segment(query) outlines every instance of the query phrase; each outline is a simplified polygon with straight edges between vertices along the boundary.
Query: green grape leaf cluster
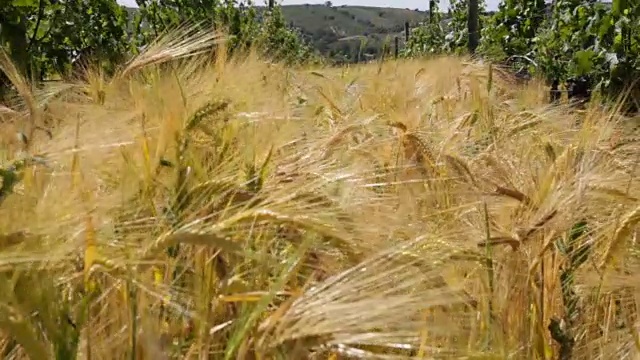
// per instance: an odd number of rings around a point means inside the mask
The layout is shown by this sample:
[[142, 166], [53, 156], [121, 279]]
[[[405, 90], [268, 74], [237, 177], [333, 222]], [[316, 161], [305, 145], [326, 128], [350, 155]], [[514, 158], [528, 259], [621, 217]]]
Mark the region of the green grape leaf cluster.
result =
[[[640, 86], [636, 81], [640, 76], [640, 7], [636, 0], [613, 0], [609, 7], [601, 2], [593, 0], [557, 0], [551, 5], [542, 0], [504, 0], [494, 14], [480, 17], [481, 40], [477, 53], [491, 61], [510, 65], [551, 82], [566, 82], [571, 79], [581, 78], [589, 79], [593, 90], [599, 91], [605, 99], [614, 99], [624, 92], [630, 91], [629, 100], [640, 96]], [[427, 24], [414, 31], [404, 52], [404, 56], [422, 56], [435, 53], [459, 54], [465, 50], [468, 38], [467, 27], [467, 1], [453, 0], [450, 8], [448, 23], [436, 26]]]
[[129, 49], [126, 30], [127, 20], [126, 11], [113, 0], [87, 0], [83, 1], [65, 0], [13, 0], [0, 3], [0, 44], [11, 56], [24, 75], [36, 80], [43, 80], [54, 74], [60, 76], [68, 75], [76, 64], [85, 64], [84, 60], [90, 58], [99, 58], [106, 69], [120, 61]]
[[[461, 54], [467, 51], [469, 34], [468, 29], [468, 0], [453, 0], [450, 2], [449, 13], [449, 17], [450, 19], [446, 28], [446, 33], [443, 50], [445, 52], [455, 54]], [[486, 5], [484, 0], [478, 0], [478, 7], [480, 14], [486, 13]], [[483, 28], [487, 20], [486, 15], [481, 15], [479, 18], [479, 29]]]
[[442, 16], [435, 1], [430, 4], [431, 13], [429, 20], [420, 24], [414, 29], [413, 29], [410, 37], [403, 50], [402, 55], [404, 57], [409, 57], [440, 54], [444, 51], [445, 43], [445, 30], [442, 23]]
[[482, 40], [480, 51], [496, 60], [504, 60], [517, 56], [531, 56], [534, 46], [536, 40], [536, 36], [544, 21], [546, 8], [544, 0], [506, 0], [500, 4], [498, 10], [488, 21], [482, 32]]

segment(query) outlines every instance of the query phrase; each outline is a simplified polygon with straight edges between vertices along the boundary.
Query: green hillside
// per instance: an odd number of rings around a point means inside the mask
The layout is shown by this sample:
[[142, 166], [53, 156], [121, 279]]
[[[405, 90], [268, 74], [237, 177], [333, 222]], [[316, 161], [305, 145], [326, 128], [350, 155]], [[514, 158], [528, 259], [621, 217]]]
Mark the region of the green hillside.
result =
[[376, 56], [380, 51], [385, 40], [392, 41], [393, 36], [402, 34], [405, 22], [416, 24], [428, 18], [428, 12], [424, 11], [404, 9], [357, 6], [346, 6], [310, 5], [291, 5], [282, 7], [283, 14], [292, 26], [299, 29], [307, 40], [322, 53], [337, 60], [351, 61]]

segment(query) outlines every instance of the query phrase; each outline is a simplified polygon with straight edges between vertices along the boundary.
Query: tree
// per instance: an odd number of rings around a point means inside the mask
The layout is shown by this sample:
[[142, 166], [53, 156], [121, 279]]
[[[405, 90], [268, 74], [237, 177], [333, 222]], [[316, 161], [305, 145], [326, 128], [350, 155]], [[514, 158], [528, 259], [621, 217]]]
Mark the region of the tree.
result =
[[313, 60], [319, 60], [319, 58], [312, 48], [302, 40], [302, 35], [286, 26], [285, 20], [280, 8], [275, 8], [267, 14], [262, 26], [257, 42], [259, 47], [263, 52], [263, 54], [275, 60], [284, 62], [288, 64], [295, 64]]

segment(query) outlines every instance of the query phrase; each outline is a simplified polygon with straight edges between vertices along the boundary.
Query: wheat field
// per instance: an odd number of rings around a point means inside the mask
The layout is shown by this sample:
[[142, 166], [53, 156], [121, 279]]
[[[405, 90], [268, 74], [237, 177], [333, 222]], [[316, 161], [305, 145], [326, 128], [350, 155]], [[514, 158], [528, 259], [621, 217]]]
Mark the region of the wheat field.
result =
[[638, 233], [640, 218], [639, 144], [629, 125], [636, 121], [618, 114], [615, 106], [590, 105], [581, 110], [565, 105], [549, 106], [542, 83], [518, 84], [498, 68], [459, 58], [391, 61], [341, 68], [287, 68], [254, 56], [227, 58], [222, 38], [208, 33], [176, 33], [159, 41], [108, 79], [96, 70], [76, 82], [58, 82], [34, 89], [17, 76], [6, 56], [1, 64], [21, 95], [2, 108], [0, 215], [0, 354], [6, 359], [640, 359], [640, 307]]

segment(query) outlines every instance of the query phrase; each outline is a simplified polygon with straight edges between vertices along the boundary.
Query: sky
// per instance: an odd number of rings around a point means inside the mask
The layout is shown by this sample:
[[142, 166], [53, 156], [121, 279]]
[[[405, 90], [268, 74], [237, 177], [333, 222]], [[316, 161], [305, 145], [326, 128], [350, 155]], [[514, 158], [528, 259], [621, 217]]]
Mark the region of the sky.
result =
[[[427, 0], [331, 0], [334, 6], [347, 5], [353, 5], [379, 7], [408, 8], [413, 9], [427, 10], [429, 1]], [[307, 4], [322, 4], [327, 0], [275, 0], [282, 5]], [[487, 10], [496, 10], [501, 0], [486, 0]], [[135, 7], [135, 0], [117, 0], [119, 4]], [[449, 5], [449, 0], [439, 0], [439, 9], [445, 11]], [[258, 0], [254, 0], [256, 4], [260, 4], [264, 1]]]

